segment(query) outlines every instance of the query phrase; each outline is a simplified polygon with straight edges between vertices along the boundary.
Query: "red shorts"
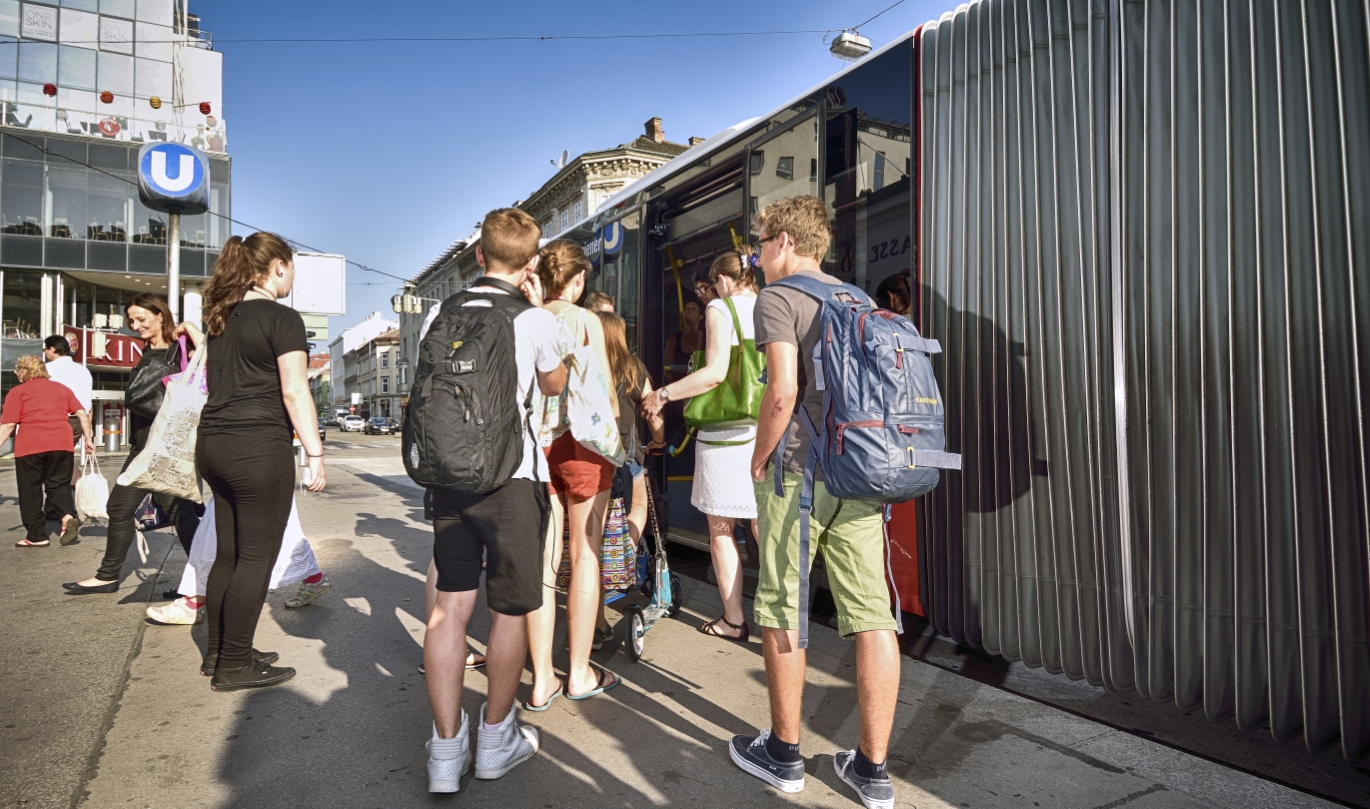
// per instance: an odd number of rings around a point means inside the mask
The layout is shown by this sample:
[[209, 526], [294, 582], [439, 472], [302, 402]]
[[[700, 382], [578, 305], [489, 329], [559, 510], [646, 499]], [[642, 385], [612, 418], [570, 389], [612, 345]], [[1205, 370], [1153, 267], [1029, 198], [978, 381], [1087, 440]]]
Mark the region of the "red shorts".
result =
[[553, 494], [564, 494], [571, 502], [581, 502], [592, 499], [599, 493], [611, 489], [616, 467], [608, 460], [594, 451], [580, 444], [568, 431], [556, 439], [545, 450], [550, 470], [550, 486]]

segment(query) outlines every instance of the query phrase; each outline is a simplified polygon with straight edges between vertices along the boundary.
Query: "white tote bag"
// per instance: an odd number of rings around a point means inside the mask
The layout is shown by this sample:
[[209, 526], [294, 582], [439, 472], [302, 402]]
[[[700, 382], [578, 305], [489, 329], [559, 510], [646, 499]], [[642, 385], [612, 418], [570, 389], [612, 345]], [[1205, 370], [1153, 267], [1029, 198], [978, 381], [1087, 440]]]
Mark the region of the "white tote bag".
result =
[[208, 349], [202, 346], [195, 354], [185, 371], [170, 378], [161, 407], [149, 431], [146, 444], [117, 479], [118, 484], [171, 495], [198, 503], [202, 502], [199, 477], [195, 463], [195, 448], [200, 414], [207, 400], [204, 368]]
[[613, 408], [606, 370], [601, 368], [593, 346], [589, 344], [588, 333], [584, 320], [588, 313], [581, 309], [576, 347], [570, 353], [572, 361], [563, 397], [566, 409], [570, 431], [576, 440], [618, 466], [624, 463], [625, 455]]
[[[297, 507], [292, 499], [291, 510], [281, 548], [271, 573], [269, 589], [291, 586], [321, 571], [302, 529]], [[207, 581], [217, 553], [217, 537], [214, 513], [214, 497], [206, 501], [206, 510], [196, 531], [182, 579], [177, 589], [182, 595], [204, 596], [207, 591]]]
[[75, 503], [78, 517], [83, 521], [99, 521], [108, 522], [107, 505], [109, 494], [108, 481], [100, 472], [95, 453], [85, 453], [85, 460], [81, 467], [82, 473], [75, 487]]

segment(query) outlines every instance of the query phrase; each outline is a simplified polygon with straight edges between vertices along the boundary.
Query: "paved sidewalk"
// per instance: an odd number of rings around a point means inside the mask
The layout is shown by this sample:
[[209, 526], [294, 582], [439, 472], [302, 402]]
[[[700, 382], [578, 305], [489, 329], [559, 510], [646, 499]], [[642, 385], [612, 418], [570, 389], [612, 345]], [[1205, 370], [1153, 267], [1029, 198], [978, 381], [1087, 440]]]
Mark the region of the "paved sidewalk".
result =
[[[580, 704], [558, 699], [547, 713], [520, 716], [542, 732], [542, 753], [498, 782], [464, 780], [456, 797], [428, 796], [423, 743], [430, 731], [421, 660], [423, 580], [432, 545], [419, 498], [385, 462], [330, 458], [330, 490], [300, 499], [303, 524], [335, 589], [312, 606], [292, 611], [281, 606], [290, 593], [271, 594], [256, 643], [301, 672], [288, 686], [263, 691], [215, 694], [197, 672], [205, 628], [148, 626], [113, 703], [112, 721], [86, 775], [86, 807], [489, 806], [534, 807], [649, 806], [860, 806], [832, 771], [832, 753], [856, 744], [857, 722], [852, 645], [822, 626], [813, 627], [804, 747], [809, 775], [804, 793], [783, 796], [734, 767], [726, 753], [727, 738], [768, 724], [760, 643], [742, 645], [700, 636], [693, 627], [720, 611], [716, 590], [687, 578], [685, 611], [651, 630], [642, 662], [633, 663], [618, 644], [594, 656], [625, 678], [624, 686]], [[906, 658], [890, 764], [898, 805], [921, 807], [1277, 807], [1334, 805]], [[475, 720], [486, 685], [482, 672], [467, 675], [467, 709]], [[176, 584], [184, 559], [177, 549], [169, 554], [155, 590]], [[471, 632], [478, 650], [489, 626], [482, 615]], [[36, 799], [25, 806], [74, 804]], [[136, 623], [125, 606], [118, 617]]]

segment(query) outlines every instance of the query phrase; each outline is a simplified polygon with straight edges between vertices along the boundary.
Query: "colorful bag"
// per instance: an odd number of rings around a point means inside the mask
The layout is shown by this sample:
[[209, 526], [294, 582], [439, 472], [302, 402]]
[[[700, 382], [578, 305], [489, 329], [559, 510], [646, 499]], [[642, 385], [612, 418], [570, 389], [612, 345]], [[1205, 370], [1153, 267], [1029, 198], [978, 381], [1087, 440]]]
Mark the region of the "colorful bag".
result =
[[581, 309], [576, 346], [571, 352], [571, 367], [563, 395], [571, 434], [578, 442], [601, 455], [616, 466], [622, 465], [626, 460], [617, 422], [613, 413], [612, 394], [605, 370], [601, 369], [597, 356], [589, 342], [585, 321], [586, 313]]
[[[716, 430], [753, 425], [758, 419], [765, 386], [761, 381], [765, 366], [765, 357], [756, 349], [754, 339], [746, 339], [733, 302], [728, 298], [722, 298], [731, 315], [738, 344], [731, 346], [728, 370], [724, 380], [711, 390], [691, 398], [685, 408], [684, 415], [686, 422], [697, 430]], [[703, 367], [697, 352], [692, 371]]]
[[146, 445], [129, 463], [117, 480], [120, 485], [168, 494], [198, 503], [203, 502], [195, 459], [195, 450], [200, 414], [208, 398], [204, 367], [208, 350], [201, 346], [185, 371], [169, 378], [161, 407], [149, 431]]
[[[614, 498], [609, 501], [601, 558], [601, 586], [606, 593], [630, 590], [636, 586], [637, 551], [633, 545], [627, 520], [627, 512], [623, 498]], [[557, 577], [557, 587], [564, 591], [570, 586], [570, 562], [569, 547], [570, 541], [569, 520], [567, 522], [563, 538], [563, 554]]]

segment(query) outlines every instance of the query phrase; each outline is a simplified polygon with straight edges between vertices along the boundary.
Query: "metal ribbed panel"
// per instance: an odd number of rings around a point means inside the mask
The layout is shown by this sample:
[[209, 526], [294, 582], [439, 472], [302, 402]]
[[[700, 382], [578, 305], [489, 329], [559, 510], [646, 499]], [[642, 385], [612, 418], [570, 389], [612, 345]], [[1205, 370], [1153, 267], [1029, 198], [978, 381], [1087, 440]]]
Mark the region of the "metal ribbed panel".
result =
[[925, 608], [938, 631], [1014, 660], [1176, 704], [1249, 731], [1268, 724], [1277, 740], [1301, 734], [1315, 751], [1337, 740], [1352, 761], [1370, 753], [1370, 501], [1365, 414], [1370, 366], [1370, 2], [982, 0], [924, 26], [920, 45], [922, 312], [924, 326], [948, 348], [936, 361], [949, 407], [948, 446], [964, 455], [965, 470], [927, 499], [922, 543]]

